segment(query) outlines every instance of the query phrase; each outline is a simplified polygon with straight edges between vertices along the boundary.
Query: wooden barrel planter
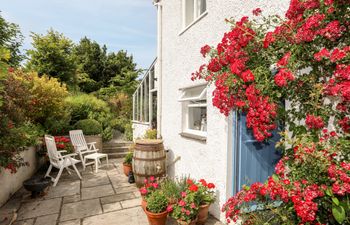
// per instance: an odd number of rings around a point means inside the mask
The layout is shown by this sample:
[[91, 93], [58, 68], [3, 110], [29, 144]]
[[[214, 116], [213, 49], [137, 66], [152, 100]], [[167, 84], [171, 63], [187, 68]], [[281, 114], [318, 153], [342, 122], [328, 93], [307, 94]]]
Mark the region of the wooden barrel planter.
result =
[[150, 176], [159, 177], [163, 177], [166, 173], [166, 154], [164, 150], [163, 141], [161, 140], [136, 140], [136, 143], [133, 156], [133, 170], [135, 181], [137, 186], [142, 186], [145, 178], [149, 178]]

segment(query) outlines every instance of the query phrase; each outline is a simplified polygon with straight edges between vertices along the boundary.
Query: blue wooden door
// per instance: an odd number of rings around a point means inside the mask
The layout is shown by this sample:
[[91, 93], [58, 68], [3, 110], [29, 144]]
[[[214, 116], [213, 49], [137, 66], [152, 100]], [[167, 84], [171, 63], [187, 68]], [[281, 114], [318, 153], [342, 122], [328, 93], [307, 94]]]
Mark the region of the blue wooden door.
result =
[[237, 114], [234, 126], [235, 131], [234, 134], [234, 146], [235, 164], [235, 177], [234, 181], [235, 183], [234, 188], [235, 188], [234, 192], [240, 191], [243, 184], [249, 185], [255, 182], [264, 182], [274, 171], [275, 166], [281, 157], [280, 151], [275, 150], [275, 144], [280, 138], [277, 129], [273, 134], [272, 138], [267, 142], [260, 142], [256, 141], [252, 134], [252, 130], [246, 127], [246, 118], [245, 114]]

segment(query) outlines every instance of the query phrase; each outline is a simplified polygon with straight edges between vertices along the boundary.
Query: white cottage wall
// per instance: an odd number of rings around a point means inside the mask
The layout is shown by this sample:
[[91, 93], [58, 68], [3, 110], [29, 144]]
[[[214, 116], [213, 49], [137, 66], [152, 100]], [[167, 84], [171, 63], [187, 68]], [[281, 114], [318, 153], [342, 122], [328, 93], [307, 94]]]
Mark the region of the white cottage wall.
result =
[[190, 80], [191, 73], [198, 69], [205, 61], [199, 52], [201, 47], [206, 44], [216, 46], [225, 32], [229, 31], [229, 25], [224, 22], [225, 17], [238, 19], [242, 16], [247, 15], [251, 16], [251, 11], [260, 6], [264, 14], [273, 13], [283, 14], [288, 5], [288, 0], [273, 1], [263, 0], [259, 1], [253, 0], [207, 0], [207, 14], [186, 30], [182, 29], [182, 0], [177, 0], [161, 1], [162, 8], [162, 83], [163, 95], [161, 101], [162, 106], [161, 133], [164, 142], [165, 148], [170, 150], [171, 158], [182, 157], [176, 163], [170, 166], [169, 171], [172, 175], [179, 176], [189, 174], [194, 178], [204, 178], [216, 184], [218, 197], [217, 202], [209, 209], [214, 216], [224, 221], [224, 216], [219, 212], [222, 205], [232, 193], [232, 167], [231, 146], [232, 142], [231, 133], [231, 120], [222, 115], [217, 109], [213, 107], [211, 102], [213, 86], [210, 87], [207, 96], [208, 101], [207, 114], [207, 142], [186, 138], [179, 135], [182, 130], [182, 109], [181, 104], [178, 100], [180, 96], [179, 88], [197, 84]]

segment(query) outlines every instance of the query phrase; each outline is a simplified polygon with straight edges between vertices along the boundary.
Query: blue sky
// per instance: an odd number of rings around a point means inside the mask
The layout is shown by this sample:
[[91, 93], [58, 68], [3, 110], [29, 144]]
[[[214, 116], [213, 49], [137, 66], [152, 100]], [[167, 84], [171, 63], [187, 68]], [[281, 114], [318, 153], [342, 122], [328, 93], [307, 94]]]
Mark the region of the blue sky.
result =
[[27, 49], [31, 47], [31, 43], [30, 32], [40, 33], [44, 34], [50, 27], [60, 32], [75, 42], [79, 41], [81, 37], [86, 36], [91, 39], [96, 41], [100, 44], [106, 44], [109, 51], [117, 51], [121, 49], [127, 50], [129, 54], [133, 55], [136, 62], [140, 68], [147, 68], [152, 62], [156, 55], [156, 9], [152, 4], [152, 0], [2, 0], [0, 10], [3, 17], [7, 20], [18, 24], [25, 37], [23, 49]]

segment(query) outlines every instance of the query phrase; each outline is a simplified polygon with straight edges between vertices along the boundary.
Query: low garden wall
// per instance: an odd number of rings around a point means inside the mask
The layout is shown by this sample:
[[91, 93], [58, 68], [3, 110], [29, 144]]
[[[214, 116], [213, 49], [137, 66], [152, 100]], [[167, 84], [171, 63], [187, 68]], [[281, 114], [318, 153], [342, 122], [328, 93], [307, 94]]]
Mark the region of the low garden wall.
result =
[[5, 204], [12, 195], [18, 190], [22, 187], [22, 182], [29, 178], [36, 172], [39, 167], [39, 161], [38, 157], [36, 153], [35, 147], [29, 147], [28, 150], [21, 152], [21, 155], [25, 161], [29, 163], [29, 166], [23, 167], [18, 168], [17, 173], [13, 173], [11, 174], [10, 170], [8, 170], [1, 168], [0, 173], [0, 207]]
[[99, 149], [99, 150], [101, 153], [103, 149], [101, 148], [103, 148], [102, 141], [102, 136], [100, 135], [84, 135], [85, 139], [87, 143], [96, 142], [95, 145], [96, 148]]

